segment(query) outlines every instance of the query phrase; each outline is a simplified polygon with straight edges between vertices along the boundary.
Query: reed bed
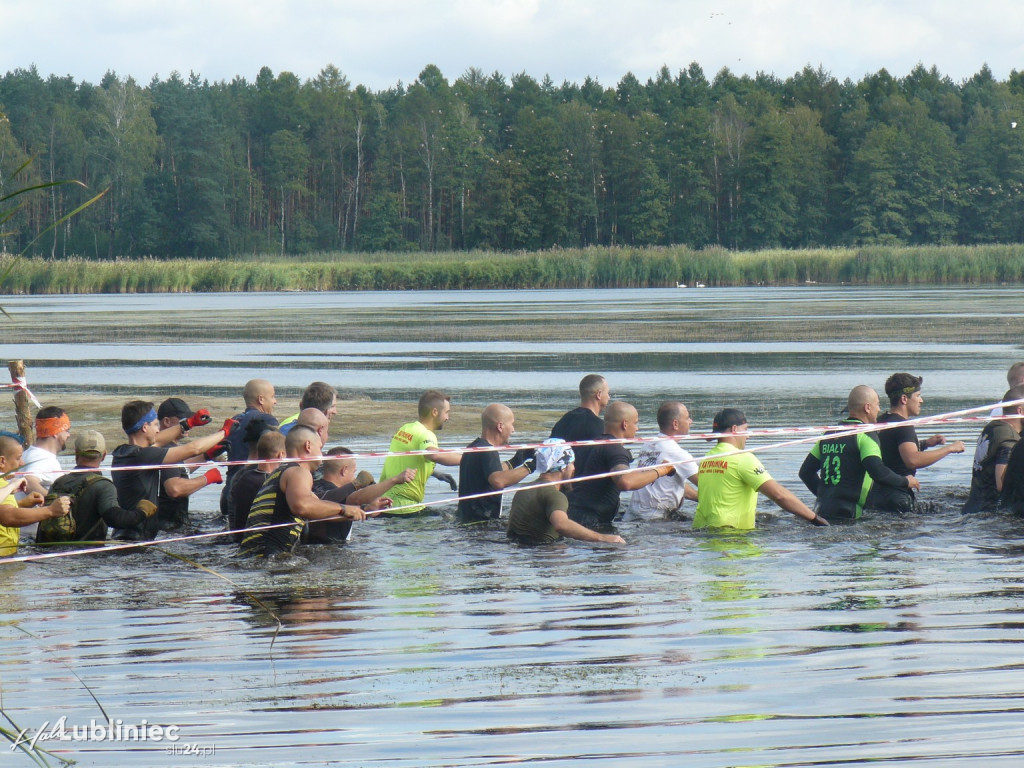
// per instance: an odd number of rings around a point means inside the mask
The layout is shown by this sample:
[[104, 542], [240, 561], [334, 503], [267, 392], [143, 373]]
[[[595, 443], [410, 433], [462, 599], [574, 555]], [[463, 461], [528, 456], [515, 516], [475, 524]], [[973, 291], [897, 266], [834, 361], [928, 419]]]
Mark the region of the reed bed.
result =
[[299, 257], [253, 256], [221, 260], [143, 258], [96, 261], [73, 258], [56, 260], [24, 258], [18, 262], [0, 289], [7, 294], [380, 290], [660, 287], [700, 283], [710, 286], [824, 284], [955, 284], [1024, 282], [1024, 245], [989, 245], [981, 246], [907, 246], [737, 252], [719, 249], [694, 250], [686, 247], [558, 249], [538, 252], [398, 253], [383, 254], [319, 253]]

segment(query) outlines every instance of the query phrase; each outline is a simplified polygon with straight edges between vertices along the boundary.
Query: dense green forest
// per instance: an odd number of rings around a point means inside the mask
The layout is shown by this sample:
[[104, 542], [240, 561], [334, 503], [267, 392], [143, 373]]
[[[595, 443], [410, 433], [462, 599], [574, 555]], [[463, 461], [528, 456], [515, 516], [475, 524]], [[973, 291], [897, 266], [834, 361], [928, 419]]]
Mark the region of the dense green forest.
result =
[[39, 191], [8, 225], [3, 247], [13, 252], [96, 191], [110, 187], [107, 196], [35, 243], [33, 255], [95, 259], [138, 256], [210, 258], [239, 254], [309, 254], [317, 252], [520, 250], [681, 244], [743, 250], [871, 245], [1017, 243], [1024, 241], [1024, 72], [998, 82], [986, 67], [961, 84], [921, 65], [900, 79], [882, 70], [855, 83], [809, 67], [785, 80], [767, 74], [737, 77], [725, 69], [710, 79], [694, 64], [674, 74], [665, 68], [644, 84], [629, 73], [613, 88], [588, 79], [581, 84], [469, 71], [450, 83], [436, 67], [428, 65], [414, 82], [377, 93], [352, 84], [332, 65], [309, 81], [263, 68], [254, 81], [209, 82], [197, 76], [155, 79], [146, 86], [109, 72], [97, 86], [22, 68], [0, 78], [0, 192], [68, 177], [84, 181], [89, 188], [56, 187]]

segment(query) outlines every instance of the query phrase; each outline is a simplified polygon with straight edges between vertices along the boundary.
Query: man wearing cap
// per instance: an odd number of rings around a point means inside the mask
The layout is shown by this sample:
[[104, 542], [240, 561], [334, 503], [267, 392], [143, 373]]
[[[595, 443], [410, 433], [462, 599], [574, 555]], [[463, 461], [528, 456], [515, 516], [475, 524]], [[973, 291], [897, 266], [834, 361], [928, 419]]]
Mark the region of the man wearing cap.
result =
[[[176, 426], [160, 431], [157, 413], [152, 402], [137, 400], [124, 404], [120, 421], [129, 441], [114, 449], [111, 463], [114, 484], [117, 489], [119, 505], [125, 509], [134, 509], [142, 498], [157, 505], [160, 482], [160, 469], [151, 467], [167, 464], [177, 464], [202, 455], [230, 435], [235, 422], [230, 419], [226, 420], [222, 429], [184, 445], [169, 445], [190, 429], [209, 422], [209, 414], [202, 411], [182, 421]], [[154, 538], [158, 528], [152, 517], [145, 526], [145, 537]], [[118, 529], [113, 533], [116, 538], [132, 537], [133, 531]]]
[[467, 446], [471, 450], [463, 454], [460, 466], [459, 486], [461, 495], [470, 496], [481, 494], [492, 494], [469, 499], [460, 499], [458, 506], [458, 522], [463, 524], [480, 522], [499, 518], [501, 509], [502, 496], [492, 492], [499, 491], [524, 479], [533, 471], [534, 462], [520, 453], [510, 461], [502, 461], [496, 448], [508, 445], [510, 438], [514, 433], [514, 415], [511, 409], [501, 404], [494, 403], [486, 407], [481, 414], [482, 435]]
[[[991, 421], [984, 427], [978, 439], [974, 455], [971, 486], [969, 496], [962, 510], [966, 514], [989, 511], [997, 507], [1003, 487], [1011, 452], [1019, 440], [1024, 420], [1024, 404], [1017, 403], [1013, 405], [1001, 405], [1003, 418]], [[1024, 384], [1009, 389], [1002, 398], [1002, 404], [1024, 399]]]
[[718, 442], [699, 462], [699, 490], [697, 507], [693, 522], [693, 528], [730, 528], [738, 530], [751, 530], [755, 528], [755, 514], [758, 492], [762, 493], [783, 509], [818, 525], [828, 525], [827, 521], [818, 516], [785, 487], [773, 479], [755, 455], [744, 451], [747, 438], [747, 420], [742, 410], [726, 407], [714, 416], [713, 431], [719, 434]]
[[598, 438], [605, 441], [588, 451], [583, 473], [587, 479], [578, 482], [570, 496], [569, 515], [572, 520], [587, 527], [600, 530], [609, 528], [618, 512], [621, 492], [637, 490], [675, 472], [675, 468], [670, 464], [662, 464], [628, 471], [633, 455], [620, 441], [634, 438], [638, 427], [638, 414], [634, 406], [623, 401], [610, 402], [605, 412], [604, 431]]
[[[157, 523], [162, 530], [176, 530], [188, 522], [189, 510], [189, 496], [209, 485], [222, 483], [223, 479], [219, 468], [214, 467], [201, 474], [191, 478], [189, 468], [182, 466], [161, 468], [158, 499]], [[195, 426], [208, 424], [211, 420], [208, 410], [202, 409], [195, 414], [182, 399], [171, 397], [162, 402], [157, 411], [161, 432], [178, 428], [182, 422], [189, 424], [191, 419]], [[179, 444], [175, 438], [165, 445], [176, 448]]]
[[[600, 416], [610, 401], [610, 391], [608, 383], [603, 376], [596, 374], [587, 374], [579, 383], [580, 406], [564, 414], [551, 430], [550, 437], [557, 438], [570, 442], [595, 440], [605, 432], [605, 423]], [[594, 446], [574, 446], [576, 477], [585, 475], [588, 455]]]
[[[919, 441], [913, 424], [905, 424], [877, 432], [883, 464], [897, 474], [906, 477], [916, 476], [916, 471], [934, 464], [952, 453], [964, 453], [964, 445], [960, 440], [947, 444], [944, 435], [934, 435], [923, 441]], [[878, 418], [878, 423], [897, 423], [920, 417], [923, 401], [921, 393], [923, 378], [907, 373], [894, 373], [885, 381], [885, 390], [890, 402], [889, 411]], [[915, 510], [916, 505], [913, 486], [899, 487], [888, 484], [876, 483], [868, 498], [867, 507], [884, 511], [905, 514]]]
[[676, 472], [633, 492], [630, 502], [630, 513], [641, 517], [652, 514], [664, 516], [675, 514], [681, 508], [684, 498], [697, 501], [697, 494], [695, 489], [698, 479], [698, 466], [691, 454], [681, 447], [677, 439], [688, 434], [692, 421], [685, 405], [677, 401], [667, 401], [660, 406], [657, 415], [660, 432], [657, 441], [643, 444], [639, 451], [637, 462], [638, 467], [644, 468], [669, 463], [675, 467]]
[[529, 486], [515, 493], [512, 500], [508, 520], [507, 535], [510, 540], [525, 545], [553, 543], [563, 536], [584, 541], [624, 544], [624, 540], [619, 535], [598, 533], [570, 519], [568, 515], [568, 497], [560, 490], [562, 483], [571, 479], [574, 471], [574, 450], [559, 438], [549, 438], [535, 453], [536, 466], [539, 476], [535, 487]]
[[70, 418], [63, 409], [55, 406], [49, 406], [41, 409], [36, 415], [35, 426], [37, 439], [33, 445], [25, 449], [22, 460], [24, 470], [29, 476], [28, 487], [30, 491], [47, 492], [55, 480], [64, 473], [56, 456], [65, 448], [70, 436]]
[[108, 526], [128, 530], [135, 530], [141, 537], [146, 519], [156, 513], [156, 507], [143, 499], [134, 509], [122, 509], [118, 503], [116, 489], [111, 481], [98, 470], [106, 454], [104, 438], [98, 431], [86, 430], [77, 436], [74, 443], [76, 463], [74, 470], [55, 480], [48, 497], [67, 496], [71, 499], [71, 515], [41, 521], [35, 539], [40, 543], [71, 541], [102, 541], [106, 539]]
[[800, 478], [817, 499], [817, 513], [830, 521], [859, 519], [873, 487], [902, 490], [909, 494], [920, 487], [916, 477], [897, 474], [883, 463], [881, 450], [876, 432], [855, 431], [859, 426], [876, 423], [880, 402], [876, 391], [865, 385], [858, 385], [849, 393], [847, 407], [849, 415], [834, 431], [851, 433], [832, 436], [827, 435], [816, 443], [805, 459], [799, 471]]

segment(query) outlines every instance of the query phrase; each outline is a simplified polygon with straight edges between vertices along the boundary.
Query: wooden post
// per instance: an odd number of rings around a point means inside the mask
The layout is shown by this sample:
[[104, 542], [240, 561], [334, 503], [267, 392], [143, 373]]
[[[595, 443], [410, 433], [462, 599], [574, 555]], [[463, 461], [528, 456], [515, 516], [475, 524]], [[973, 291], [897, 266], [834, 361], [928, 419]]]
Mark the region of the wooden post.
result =
[[[28, 393], [21, 389], [16, 389], [14, 397], [18, 431], [25, 441], [25, 445], [32, 445], [35, 439], [34, 430], [34, 424], [29, 406], [30, 402]], [[23, 360], [11, 360], [8, 365], [13, 384], [25, 379], [25, 366]]]

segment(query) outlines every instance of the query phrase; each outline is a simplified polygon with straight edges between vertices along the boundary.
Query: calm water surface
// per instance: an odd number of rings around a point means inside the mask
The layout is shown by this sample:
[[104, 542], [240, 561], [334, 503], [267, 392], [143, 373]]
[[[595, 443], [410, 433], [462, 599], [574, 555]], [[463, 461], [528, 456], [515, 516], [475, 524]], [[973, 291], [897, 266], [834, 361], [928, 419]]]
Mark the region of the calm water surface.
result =
[[[176, 756], [163, 743], [51, 742], [41, 745], [86, 766], [481, 766], [488, 765], [785, 766], [913, 763], [917, 765], [1021, 765], [1024, 700], [1021, 521], [997, 515], [961, 519], [970, 461], [955, 455], [920, 475], [936, 514], [818, 530], [764, 507], [756, 533], [729, 537], [695, 534], [684, 521], [641, 520], [621, 523], [625, 549], [570, 543], [532, 550], [510, 547], [500, 527], [458, 530], [444, 519], [366, 522], [343, 550], [316, 550], [278, 570], [251, 569], [233, 559], [231, 549], [204, 542], [167, 543], [161, 552], [95, 555], [0, 567], [1, 707], [15, 724], [32, 732], [65, 716], [68, 728], [111, 719], [179, 726]], [[834, 421], [851, 385], [882, 382], [896, 369], [923, 373], [929, 413], [971, 407], [999, 398], [1009, 362], [1020, 358], [1021, 289], [808, 289], [663, 290], [16, 298], [4, 301], [17, 320], [0, 351], [25, 360], [40, 391], [194, 396], [235, 393], [246, 379], [262, 374], [290, 394], [317, 378], [336, 384], [344, 396], [413, 401], [425, 386], [443, 386], [462, 409], [500, 400], [519, 407], [567, 409], [582, 372], [606, 373], [616, 396], [636, 402], [649, 429], [656, 404], [668, 396], [687, 400], [701, 427], [722, 404], [741, 405], [756, 425], [787, 426]], [[765, 452], [763, 459], [775, 477], [796, 491], [802, 448]], [[214, 492], [194, 496], [201, 529], [213, 531]], [[35, 764], [0, 742], [0, 766]], [[942, 432], [973, 441], [978, 426], [957, 426]], [[464, 445], [473, 435], [445, 433], [445, 441]]]

